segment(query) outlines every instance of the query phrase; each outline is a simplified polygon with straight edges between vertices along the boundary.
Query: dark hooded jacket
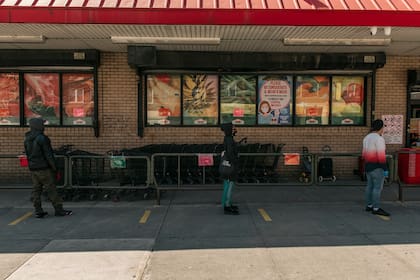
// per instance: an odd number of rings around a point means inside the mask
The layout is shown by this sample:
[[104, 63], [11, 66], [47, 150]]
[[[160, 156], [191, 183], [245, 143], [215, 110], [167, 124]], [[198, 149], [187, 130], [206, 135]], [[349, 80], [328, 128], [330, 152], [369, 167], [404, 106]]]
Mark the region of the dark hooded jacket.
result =
[[228, 124], [223, 124], [221, 125], [221, 129], [224, 133], [225, 134], [224, 139], [224, 149], [226, 156], [229, 161], [229, 162], [233, 163], [235, 171], [233, 177], [237, 177], [236, 176], [239, 170], [239, 157], [238, 146], [233, 137], [232, 132], [233, 125], [230, 123], [226, 123]]
[[30, 130], [25, 135], [24, 146], [25, 150], [28, 160], [28, 166], [31, 171], [51, 169], [51, 170], [56, 171], [56, 164], [53, 151], [51, 145], [50, 139], [44, 134], [44, 123], [43, 119], [39, 118], [34, 118], [29, 121]]

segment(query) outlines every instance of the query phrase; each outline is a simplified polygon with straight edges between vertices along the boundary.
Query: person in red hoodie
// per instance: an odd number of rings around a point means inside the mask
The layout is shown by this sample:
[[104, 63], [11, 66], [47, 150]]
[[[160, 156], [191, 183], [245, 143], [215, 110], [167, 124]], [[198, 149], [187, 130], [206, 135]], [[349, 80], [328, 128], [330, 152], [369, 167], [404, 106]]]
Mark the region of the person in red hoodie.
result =
[[35, 210], [35, 215], [38, 219], [44, 217], [49, 213], [43, 210], [41, 200], [41, 195], [43, 191], [43, 186], [46, 189], [48, 196], [52, 203], [55, 210], [55, 216], [67, 216], [72, 214], [72, 211], [63, 209], [62, 200], [57, 193], [55, 182], [55, 176], [57, 169], [54, 155], [49, 137], [44, 134], [44, 120], [41, 118], [32, 118], [29, 122], [30, 130], [25, 135], [24, 146], [26, 155], [28, 159], [28, 166], [32, 176], [33, 188], [32, 197]]
[[388, 171], [386, 159], [386, 150], [385, 141], [382, 136], [384, 127], [383, 121], [379, 119], [373, 121], [370, 133], [363, 138], [363, 150], [362, 154], [364, 161], [367, 180], [367, 184], [365, 192], [366, 207], [365, 210], [373, 214], [385, 216], [389, 216], [391, 215], [380, 207], [380, 198], [384, 183], [385, 175]]

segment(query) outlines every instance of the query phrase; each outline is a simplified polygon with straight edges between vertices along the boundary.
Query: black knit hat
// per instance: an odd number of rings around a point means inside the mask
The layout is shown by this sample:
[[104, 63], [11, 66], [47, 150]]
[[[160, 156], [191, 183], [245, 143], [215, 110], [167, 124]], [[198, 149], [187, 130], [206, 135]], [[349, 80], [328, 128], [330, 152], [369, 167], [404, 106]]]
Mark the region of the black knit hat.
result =
[[378, 131], [383, 128], [384, 124], [382, 120], [381, 119], [377, 119], [375, 120], [374, 120], [372, 124], [372, 129], [370, 130], [374, 131]]
[[45, 121], [41, 118], [31, 118], [29, 122], [29, 126], [31, 129], [32, 130], [43, 131], [44, 129], [44, 123]]
[[224, 133], [227, 137], [228, 136], [232, 135], [232, 131], [233, 125], [232, 123], [226, 123], [221, 125], [221, 129]]

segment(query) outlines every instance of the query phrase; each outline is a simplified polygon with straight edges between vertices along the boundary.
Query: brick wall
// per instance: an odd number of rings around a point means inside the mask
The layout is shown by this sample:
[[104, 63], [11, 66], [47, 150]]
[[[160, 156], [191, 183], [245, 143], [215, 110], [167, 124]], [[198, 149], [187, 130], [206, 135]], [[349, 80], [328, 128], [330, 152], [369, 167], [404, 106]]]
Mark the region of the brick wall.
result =
[[[64, 144], [73, 144], [79, 149], [102, 153], [108, 150], [141, 146], [153, 143], [206, 143], [221, 142], [223, 135], [219, 128], [181, 128], [159, 127], [146, 127], [143, 139], [137, 136], [137, 77], [135, 69], [130, 68], [127, 63], [127, 57], [125, 53], [102, 53], [98, 79], [100, 137], [96, 139], [92, 128], [47, 128], [46, 133], [51, 137], [54, 148]], [[238, 138], [246, 136], [249, 142], [274, 143], [287, 143], [283, 151], [294, 152], [300, 152], [302, 146], [307, 146], [312, 153], [320, 152], [322, 145], [329, 144], [334, 152], [360, 152], [362, 138], [368, 131], [368, 127], [311, 127], [247, 128], [239, 128]], [[376, 102], [376, 117], [386, 114], [403, 114], [405, 120], [406, 108], [406, 81], [407, 69], [413, 69], [420, 68], [420, 57], [388, 57], [385, 67], [377, 71]], [[0, 154], [19, 153], [23, 150], [23, 138], [27, 128], [0, 127]], [[389, 145], [388, 151], [393, 152], [403, 145]], [[370, 107], [368, 103], [368, 118], [370, 115]]]

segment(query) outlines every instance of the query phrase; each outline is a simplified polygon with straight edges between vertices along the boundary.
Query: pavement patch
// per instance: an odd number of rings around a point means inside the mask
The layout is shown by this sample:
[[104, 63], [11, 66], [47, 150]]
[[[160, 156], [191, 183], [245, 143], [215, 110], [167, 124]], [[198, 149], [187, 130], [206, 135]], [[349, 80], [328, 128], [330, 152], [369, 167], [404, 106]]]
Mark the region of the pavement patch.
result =
[[[140, 279], [151, 253], [151, 250], [154, 243], [154, 239], [79, 239], [77, 240], [54, 240], [38, 253], [31, 258], [11, 275], [7, 280], [21, 280], [28, 279], [28, 274], [33, 279], [57, 279], [57, 272], [60, 272], [58, 278], [62, 280], [79, 279]], [[50, 269], [52, 264], [54, 269]]]

